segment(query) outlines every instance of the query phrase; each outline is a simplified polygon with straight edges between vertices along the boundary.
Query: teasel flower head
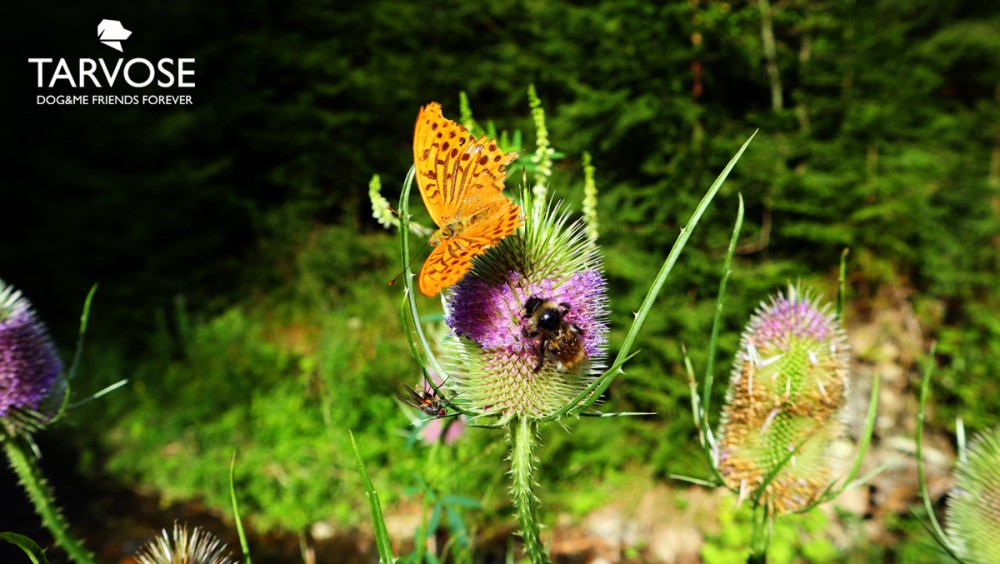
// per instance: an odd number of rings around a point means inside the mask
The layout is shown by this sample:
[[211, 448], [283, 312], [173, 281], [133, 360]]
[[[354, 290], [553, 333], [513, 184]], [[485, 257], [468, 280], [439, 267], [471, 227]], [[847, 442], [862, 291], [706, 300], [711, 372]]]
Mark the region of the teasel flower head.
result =
[[[848, 378], [848, 353], [845, 334], [830, 307], [813, 298], [798, 286], [789, 286], [787, 293], [777, 295], [757, 309], [742, 336], [740, 349], [736, 357], [721, 421], [718, 458], [719, 471], [729, 487], [739, 492], [741, 501], [748, 496], [757, 497], [775, 515], [803, 509], [820, 496], [830, 483], [830, 445], [844, 430], [840, 415], [846, 402]], [[773, 475], [764, 492], [758, 491], [766, 480]]]
[[580, 395], [602, 369], [608, 327], [606, 293], [601, 261], [595, 246], [587, 242], [582, 221], [571, 223], [567, 214], [524, 191], [522, 205], [525, 225], [476, 260], [472, 272], [446, 293], [446, 321], [455, 338], [447, 342], [444, 356], [452, 377], [447, 384], [459, 397], [465, 410], [477, 416], [495, 416], [501, 424], [515, 418], [540, 419], [554, 414]]
[[995, 562], [1000, 550], [1000, 425], [979, 435], [970, 443], [965, 457], [957, 460], [953, 474], [954, 485], [951, 491], [946, 516], [946, 530], [954, 550], [963, 561], [973, 563]]
[[65, 383], [62, 377], [63, 365], [51, 341], [46, 327], [36, 316], [29, 302], [16, 290], [0, 281], [0, 430], [10, 435], [20, 432], [29, 432], [42, 426], [48, 420], [61, 397]]
[[232, 558], [227, 546], [215, 536], [201, 528], [196, 527], [191, 531], [184, 525], [175, 522], [172, 531], [162, 530], [160, 535], [152, 538], [142, 547], [136, 555], [136, 560], [141, 564], [236, 564], [236, 560]]

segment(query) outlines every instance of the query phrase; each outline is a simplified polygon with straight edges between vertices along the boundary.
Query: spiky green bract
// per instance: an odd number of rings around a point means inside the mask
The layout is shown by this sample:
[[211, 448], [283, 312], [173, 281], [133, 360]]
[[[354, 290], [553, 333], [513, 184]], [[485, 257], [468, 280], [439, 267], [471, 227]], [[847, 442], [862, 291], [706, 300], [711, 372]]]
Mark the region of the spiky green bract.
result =
[[570, 214], [561, 209], [561, 204], [537, 199], [526, 192], [522, 194], [522, 212], [524, 216], [524, 224], [514, 235], [503, 239], [495, 249], [476, 259], [473, 273], [476, 277], [492, 282], [502, 282], [509, 272], [514, 271], [536, 279], [548, 279], [557, 284], [562, 283], [575, 273], [587, 270], [603, 270], [602, 262], [598, 249], [586, 244], [585, 225], [580, 221], [570, 222]]
[[[581, 221], [573, 222], [556, 206], [534, 198], [525, 190], [522, 202], [525, 223], [517, 232], [476, 260], [472, 272], [446, 293], [447, 322], [456, 337], [446, 344], [445, 356], [451, 378], [447, 384], [459, 397], [465, 412], [486, 418], [497, 417], [496, 424], [502, 425], [517, 417], [540, 419], [555, 413], [569, 404], [589, 386], [603, 366], [607, 327], [605, 283], [601, 273], [601, 262], [595, 246], [588, 242]], [[566, 362], [553, 350], [560, 345], [557, 339], [548, 339], [535, 331], [526, 306], [533, 297], [559, 310], [565, 333], [575, 335], [579, 362]]]
[[805, 508], [822, 494], [830, 481], [829, 445], [844, 431], [839, 417], [846, 400], [848, 365], [846, 337], [829, 305], [811, 297], [799, 287], [790, 285], [786, 294], [779, 294], [760, 306], [745, 330], [735, 362], [721, 423], [719, 446], [719, 470], [728, 487], [766, 507], [768, 514], [775, 516]]
[[953, 475], [955, 482], [950, 494], [946, 517], [946, 529], [955, 551], [965, 562], [976, 563], [996, 562], [1000, 554], [1000, 425], [975, 437], [969, 446], [965, 459], [959, 459], [956, 463]]
[[175, 522], [172, 531], [162, 530], [160, 535], [147, 542], [136, 555], [136, 560], [141, 564], [236, 564], [236, 560], [232, 558], [226, 545], [212, 534], [203, 529], [196, 527], [190, 531], [186, 525]]

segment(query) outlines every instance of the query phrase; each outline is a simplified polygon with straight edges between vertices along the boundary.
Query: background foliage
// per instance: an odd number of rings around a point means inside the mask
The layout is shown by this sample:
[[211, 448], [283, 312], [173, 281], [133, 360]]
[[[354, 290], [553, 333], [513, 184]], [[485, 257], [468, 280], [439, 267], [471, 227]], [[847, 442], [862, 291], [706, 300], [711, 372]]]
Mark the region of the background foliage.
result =
[[[345, 430], [353, 429], [389, 504], [406, 497], [419, 476], [437, 475], [441, 490], [481, 501], [475, 527], [504, 512], [504, 495], [480, 495], [498, 488], [499, 437], [477, 431], [427, 464], [427, 451], [407, 446], [407, 419], [392, 398], [399, 385], [418, 381], [398, 320], [399, 291], [384, 284], [398, 271], [396, 241], [370, 218], [367, 182], [377, 172], [391, 201], [411, 162], [410, 138], [417, 107], [435, 99], [457, 118], [459, 90], [468, 92], [477, 119], [532, 136], [525, 89], [534, 82], [545, 106], [552, 142], [567, 157], [557, 163], [552, 190], [578, 207], [582, 197], [581, 151], [589, 151], [598, 170], [599, 210], [614, 319], [612, 343], [621, 335], [683, 221], [735, 149], [756, 128], [760, 132], [696, 234], [640, 340], [641, 354], [609, 393], [610, 409], [657, 411], [660, 418], [611, 423], [587, 421], [544, 438], [541, 479], [571, 490], [642, 467], [657, 477], [705, 471], [693, 443], [680, 352], [683, 341], [701, 366], [719, 271], [740, 191], [749, 209], [716, 366], [727, 367], [741, 326], [756, 303], [790, 278], [816, 283], [830, 295], [840, 250], [851, 248], [852, 315], [863, 318], [879, 308], [882, 287], [902, 288], [918, 314], [925, 337], [941, 340], [937, 421], [963, 415], [972, 432], [998, 419], [996, 374], [1000, 373], [1000, 243], [1000, 12], [987, 2], [886, 2], [540, 2], [279, 2], [265, 0], [248, 3], [173, 3], [157, 6], [111, 3], [105, 10], [134, 30], [128, 56], [198, 58], [193, 107], [37, 107], [29, 87], [9, 104], [3, 208], [7, 237], [0, 247], [0, 276], [28, 293], [68, 351], [80, 302], [93, 281], [100, 282], [89, 349], [77, 388], [81, 394], [128, 376], [131, 387], [87, 407], [61, 437], [83, 451], [86, 472], [108, 472], [129, 484], [154, 486], [170, 499], [198, 499], [225, 512], [228, 456], [240, 451], [239, 484], [254, 527], [301, 531], [322, 518], [357, 527], [358, 489]], [[46, 12], [18, 6], [11, 84], [34, 85], [29, 56], [110, 56], [92, 37], [92, 9], [76, 5]], [[599, 489], [546, 507], [584, 511], [601, 503]]]

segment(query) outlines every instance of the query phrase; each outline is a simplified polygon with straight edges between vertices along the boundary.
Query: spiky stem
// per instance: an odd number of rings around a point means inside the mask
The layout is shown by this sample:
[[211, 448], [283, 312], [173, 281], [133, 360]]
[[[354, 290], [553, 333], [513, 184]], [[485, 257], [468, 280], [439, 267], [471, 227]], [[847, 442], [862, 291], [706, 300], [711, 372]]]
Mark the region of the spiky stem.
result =
[[533, 564], [548, 564], [550, 560], [543, 547], [540, 538], [540, 530], [537, 518], [537, 500], [532, 492], [533, 455], [532, 450], [535, 441], [536, 423], [530, 422], [527, 418], [519, 417], [508, 423], [508, 435], [511, 447], [510, 459], [511, 465], [512, 493], [520, 524], [525, 550]]
[[53, 536], [57, 544], [63, 548], [74, 562], [91, 564], [95, 562], [92, 555], [83, 547], [82, 543], [71, 534], [68, 524], [57, 507], [51, 490], [47, 485], [24, 437], [15, 435], [7, 437], [3, 442], [5, 450], [11, 465], [34, 506], [43, 523]]

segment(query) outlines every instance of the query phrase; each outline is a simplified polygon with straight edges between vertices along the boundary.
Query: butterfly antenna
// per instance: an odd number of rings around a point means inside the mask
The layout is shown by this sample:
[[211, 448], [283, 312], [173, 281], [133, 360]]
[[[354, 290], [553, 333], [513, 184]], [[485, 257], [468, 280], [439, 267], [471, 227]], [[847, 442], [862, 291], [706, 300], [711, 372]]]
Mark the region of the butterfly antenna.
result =
[[388, 285], [393, 286], [405, 272], [405, 271], [411, 267], [413, 263], [420, 254], [425, 248], [429, 246], [429, 242], [425, 242], [423, 246], [421, 246], [411, 259], [404, 269], [397, 274], [394, 278], [389, 281]]

